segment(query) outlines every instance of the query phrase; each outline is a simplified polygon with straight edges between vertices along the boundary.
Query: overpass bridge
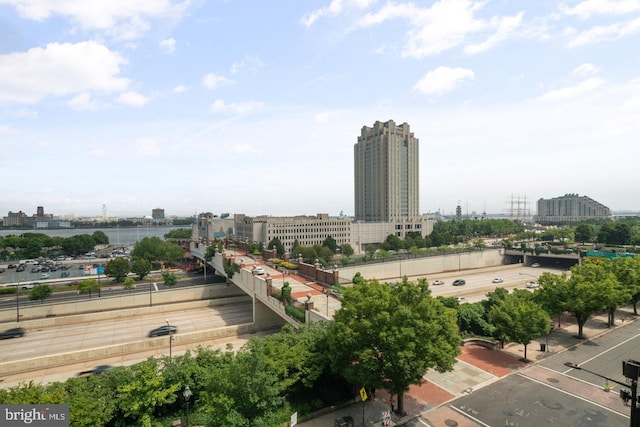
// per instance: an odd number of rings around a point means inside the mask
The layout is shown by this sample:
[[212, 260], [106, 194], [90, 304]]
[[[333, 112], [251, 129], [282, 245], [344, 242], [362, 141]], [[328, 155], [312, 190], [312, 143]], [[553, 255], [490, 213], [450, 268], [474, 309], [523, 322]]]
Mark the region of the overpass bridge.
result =
[[[253, 302], [253, 319], [257, 327], [267, 328], [283, 324], [287, 322], [296, 327], [300, 324], [286, 312], [285, 304], [273, 295], [280, 292], [285, 282], [290, 284], [293, 300], [303, 301], [305, 322], [311, 322], [331, 319], [335, 310], [340, 307], [339, 300], [323, 291], [323, 287], [296, 274], [279, 271], [267, 266], [261, 261], [247, 255], [243, 252], [235, 250], [225, 253], [216, 253], [212, 259], [207, 261], [207, 265], [213, 268], [218, 275], [223, 276], [237, 287], [250, 296]], [[207, 246], [193, 241], [190, 246], [191, 254], [203, 262]], [[224, 268], [225, 262], [236, 263], [240, 270], [228, 278]], [[262, 264], [266, 274], [256, 274], [254, 267]]]

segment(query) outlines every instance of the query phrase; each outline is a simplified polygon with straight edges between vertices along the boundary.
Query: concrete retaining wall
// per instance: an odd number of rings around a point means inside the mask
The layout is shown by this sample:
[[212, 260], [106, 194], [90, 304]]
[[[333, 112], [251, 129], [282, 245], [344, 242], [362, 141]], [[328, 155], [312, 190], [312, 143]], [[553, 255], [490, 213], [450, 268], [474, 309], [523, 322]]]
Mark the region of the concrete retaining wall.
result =
[[339, 273], [341, 283], [350, 283], [354, 275], [359, 272], [366, 279], [388, 280], [406, 276], [410, 278], [419, 277], [428, 277], [434, 274], [498, 266], [503, 265], [503, 249], [453, 253], [444, 255], [404, 259], [378, 263], [341, 267]]
[[[245, 296], [243, 292], [235, 286], [224, 284], [215, 284], [211, 285], [203, 285], [157, 291], [136, 293], [109, 296], [109, 290], [103, 290], [101, 298], [94, 294], [90, 300], [87, 294], [74, 301], [56, 304], [50, 301], [45, 300], [43, 304], [28, 304], [20, 307], [20, 323], [27, 320], [56, 316], [68, 316], [89, 313], [93, 314], [100, 312], [138, 307], [152, 308], [165, 304], [173, 305], [177, 303]], [[0, 323], [16, 322], [16, 307], [0, 311]]]

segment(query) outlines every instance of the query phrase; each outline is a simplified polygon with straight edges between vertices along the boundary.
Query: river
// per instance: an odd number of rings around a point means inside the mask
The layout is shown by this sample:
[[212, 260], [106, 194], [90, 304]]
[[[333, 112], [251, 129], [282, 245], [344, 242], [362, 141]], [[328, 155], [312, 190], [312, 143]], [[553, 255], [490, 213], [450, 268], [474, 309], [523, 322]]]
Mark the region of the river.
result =
[[186, 228], [191, 230], [191, 226], [151, 226], [141, 225], [136, 227], [97, 228], [52, 229], [24, 230], [4, 230], [0, 229], [0, 236], [5, 237], [9, 235], [20, 235], [26, 233], [40, 233], [55, 237], [55, 236], [67, 238], [75, 235], [88, 234], [90, 235], [97, 231], [101, 231], [105, 233], [109, 239], [110, 245], [127, 246], [135, 245], [137, 242], [146, 237], [157, 237], [164, 241], [164, 235], [175, 229]]

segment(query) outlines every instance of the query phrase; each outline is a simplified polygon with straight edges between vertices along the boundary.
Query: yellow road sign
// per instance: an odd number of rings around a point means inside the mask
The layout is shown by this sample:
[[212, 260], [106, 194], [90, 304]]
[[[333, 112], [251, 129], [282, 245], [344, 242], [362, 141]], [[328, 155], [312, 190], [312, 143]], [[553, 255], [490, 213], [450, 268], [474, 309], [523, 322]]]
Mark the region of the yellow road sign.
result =
[[368, 397], [366, 391], [364, 387], [363, 386], [360, 390], [360, 394], [362, 401], [366, 401]]

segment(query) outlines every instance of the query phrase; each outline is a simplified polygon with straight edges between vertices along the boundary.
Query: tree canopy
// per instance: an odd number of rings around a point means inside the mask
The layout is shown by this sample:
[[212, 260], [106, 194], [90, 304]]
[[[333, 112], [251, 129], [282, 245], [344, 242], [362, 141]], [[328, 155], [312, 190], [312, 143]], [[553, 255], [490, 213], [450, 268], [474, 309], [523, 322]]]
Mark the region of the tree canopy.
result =
[[444, 372], [452, 369], [459, 351], [460, 340], [457, 327], [455, 310], [447, 308], [439, 301], [431, 296], [427, 281], [423, 279], [414, 284], [405, 278], [395, 286], [365, 280], [346, 290], [342, 302], [342, 308], [336, 312], [334, 323], [329, 334], [329, 355], [333, 368], [357, 387], [363, 386], [371, 390], [382, 388], [398, 396], [398, 412], [403, 413], [403, 396], [411, 384], [419, 384], [425, 372], [431, 368]]

